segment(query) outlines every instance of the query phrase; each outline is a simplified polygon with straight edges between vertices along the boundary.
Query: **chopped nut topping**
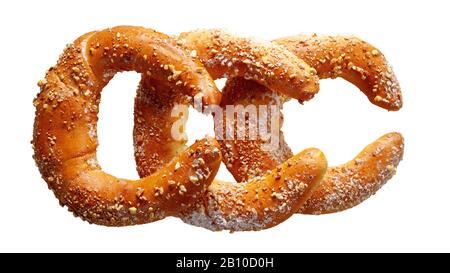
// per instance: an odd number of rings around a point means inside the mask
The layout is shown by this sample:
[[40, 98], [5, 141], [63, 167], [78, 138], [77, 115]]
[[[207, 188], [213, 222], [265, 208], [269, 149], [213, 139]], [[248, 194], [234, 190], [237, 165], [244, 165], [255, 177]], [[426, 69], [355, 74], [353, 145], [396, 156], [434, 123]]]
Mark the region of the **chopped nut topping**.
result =
[[136, 191], [136, 196], [139, 198], [143, 196], [141, 195], [143, 195], [145, 190], [142, 188], [138, 187]]
[[196, 176], [192, 175], [190, 176], [189, 177], [189, 181], [193, 182], [194, 183], [198, 182], [199, 180], [200, 179]]
[[179, 188], [179, 194], [182, 195], [187, 192], [187, 190], [185, 186], [184, 185], [180, 185]]
[[197, 159], [200, 165], [205, 165], [205, 162], [203, 158], [199, 158]]
[[80, 73], [80, 69], [79, 68], [75, 66], [76, 67], [72, 67], [72, 71], [78, 74]]
[[177, 183], [173, 180], [169, 180], [168, 183], [170, 185], [174, 185]]
[[387, 165], [386, 168], [388, 171], [392, 172], [396, 170], [395, 166], [391, 164], [389, 165]]
[[47, 80], [45, 79], [41, 80], [38, 81], [38, 85], [39, 87], [43, 87], [47, 84]]
[[131, 207], [130, 206], [129, 211], [132, 215], [136, 215], [137, 211], [137, 208], [135, 207]]
[[164, 188], [162, 187], [155, 187], [155, 192], [154, 196], [156, 197], [162, 195], [163, 195], [164, 191]]
[[282, 194], [277, 192], [274, 192], [270, 195], [273, 197], [274, 197], [279, 200], [283, 200], [284, 198]]

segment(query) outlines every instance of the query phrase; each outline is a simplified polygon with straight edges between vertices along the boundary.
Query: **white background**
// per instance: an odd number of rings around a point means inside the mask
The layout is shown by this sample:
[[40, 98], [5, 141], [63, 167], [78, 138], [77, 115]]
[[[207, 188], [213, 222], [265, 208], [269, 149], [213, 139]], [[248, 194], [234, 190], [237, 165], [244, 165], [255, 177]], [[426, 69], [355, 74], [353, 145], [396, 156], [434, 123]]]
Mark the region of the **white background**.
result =
[[[447, 176], [450, 132], [448, 123], [450, 94], [448, 76], [450, 70], [449, 7], [446, 1], [291, 1], [167, 1], [77, 1], [0, 1], [0, 40], [1, 117], [0, 149], [1, 177], [0, 200], [0, 251], [71, 251], [216, 252], [227, 251], [286, 252], [339, 251], [450, 251], [449, 218], [450, 180]], [[321, 216], [295, 215], [277, 227], [265, 231], [240, 233], [212, 232], [184, 224], [180, 220], [171, 218], [150, 224], [121, 228], [108, 228], [88, 224], [74, 217], [60, 206], [41, 178], [32, 158], [31, 140], [34, 115], [32, 100], [38, 91], [37, 82], [56, 61], [64, 46], [85, 32], [123, 24], [146, 26], [170, 34], [201, 28], [220, 27], [239, 34], [266, 39], [301, 33], [338, 34], [354, 34], [378, 47], [393, 65], [404, 95], [404, 107], [398, 112], [388, 112], [372, 105], [358, 89], [342, 80], [321, 81], [321, 92], [303, 107], [293, 101], [285, 105], [286, 122], [284, 127], [288, 141], [295, 152], [311, 146], [322, 148], [331, 165], [341, 164], [350, 159], [366, 145], [386, 132], [400, 131], [406, 139], [405, 156], [395, 177], [373, 197], [357, 207], [341, 213]], [[132, 124], [133, 98], [139, 77], [133, 72], [116, 76], [104, 90], [99, 123], [99, 161], [105, 170], [115, 175], [128, 178], [137, 178], [132, 149]], [[188, 128], [190, 141], [212, 133], [212, 118], [193, 113], [190, 118]], [[232, 179], [223, 167], [218, 177]]]

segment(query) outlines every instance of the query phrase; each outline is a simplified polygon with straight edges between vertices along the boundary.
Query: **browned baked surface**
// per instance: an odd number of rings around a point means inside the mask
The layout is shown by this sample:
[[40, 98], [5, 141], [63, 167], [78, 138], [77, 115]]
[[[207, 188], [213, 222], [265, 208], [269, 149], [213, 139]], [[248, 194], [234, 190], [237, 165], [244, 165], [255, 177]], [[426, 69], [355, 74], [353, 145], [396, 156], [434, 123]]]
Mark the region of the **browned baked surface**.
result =
[[[205, 103], [216, 102], [220, 99], [220, 95], [210, 77], [201, 64], [178, 47], [165, 35], [146, 28], [123, 26], [85, 34], [68, 46], [59, 59], [57, 64], [48, 71], [46, 77], [39, 83], [41, 91], [34, 102], [36, 109], [36, 116], [33, 135], [34, 157], [42, 175], [62, 205], [66, 205], [74, 214], [92, 223], [115, 226], [137, 224], [154, 221], [169, 215], [175, 215], [189, 209], [203, 194], [220, 166], [220, 155], [217, 142], [211, 138], [201, 140], [179, 154], [153, 175], [134, 181], [117, 178], [102, 171], [96, 160], [97, 136], [96, 131], [97, 117], [101, 90], [118, 71], [133, 70], [159, 81], [165, 82], [178, 93], [191, 96], [202, 92]], [[176, 84], [179, 80], [183, 84]]]
[[[399, 84], [390, 66], [381, 51], [366, 42], [354, 37], [336, 36], [301, 35], [274, 40], [310, 65], [315, 68], [320, 79], [341, 77], [357, 86], [369, 99], [372, 103], [388, 110], [396, 111], [402, 107], [402, 99]], [[353, 160], [341, 166], [329, 168], [319, 189], [301, 210], [302, 213], [319, 214], [340, 211], [355, 206], [372, 195], [393, 176], [396, 168], [403, 156], [403, 137], [398, 133], [392, 133], [384, 136], [368, 146]], [[220, 141], [224, 162], [237, 181], [246, 181], [254, 176], [259, 175], [279, 164], [292, 154], [291, 150], [284, 140], [280, 124], [280, 133], [279, 148], [275, 150], [269, 150], [263, 149], [263, 145], [267, 144], [268, 140], [260, 139], [250, 139], [247, 134], [245, 140], [232, 140]], [[228, 105], [275, 105], [281, 110], [285, 97], [256, 82], [240, 78], [234, 78], [228, 80], [223, 90], [221, 105], [224, 109]], [[366, 155], [374, 153], [372, 157]], [[251, 119], [246, 121], [251, 124]]]
[[[403, 137], [397, 133], [388, 134], [369, 145], [356, 157], [344, 165], [328, 168], [325, 156], [318, 149], [308, 149], [294, 156], [284, 140], [280, 124], [278, 128], [280, 134], [279, 149], [272, 150], [262, 149], [269, 141], [260, 137], [255, 140], [248, 139], [250, 131], [245, 131], [245, 140], [220, 140], [220, 145], [215, 139], [207, 137], [186, 148], [186, 139], [172, 139], [173, 124], [180, 120], [171, 114], [175, 104], [190, 105], [199, 97], [205, 106], [218, 105], [224, 108], [228, 105], [275, 105], [279, 110], [287, 99], [295, 98], [302, 102], [309, 100], [318, 92], [318, 79], [341, 77], [354, 84], [375, 104], [388, 110], [398, 110], [402, 105], [400, 88], [391, 67], [378, 49], [355, 37], [331, 36], [295, 36], [279, 39], [269, 43], [238, 37], [221, 30], [200, 30], [184, 33], [174, 39], [150, 29], [122, 26], [85, 34], [68, 46], [56, 64], [39, 83], [41, 91], [34, 102], [36, 113], [33, 137], [34, 157], [43, 177], [62, 205], [67, 206], [76, 215], [92, 223], [113, 226], [132, 225], [155, 221], [168, 216], [178, 216], [185, 222], [215, 230], [260, 230], [279, 224], [298, 211], [310, 214], [332, 213], [355, 206], [377, 191], [393, 175], [403, 155]], [[102, 171], [96, 159], [97, 138], [96, 131], [97, 117], [101, 91], [116, 72], [135, 70], [143, 75], [135, 101], [134, 145], [138, 171], [141, 179], [133, 181], [115, 177]], [[227, 182], [214, 180], [222, 158], [227, 167], [238, 182]], [[221, 95], [212, 81], [221, 77], [230, 77]], [[215, 125], [218, 130], [224, 125], [216, 117]], [[267, 113], [269, 118], [274, 115], [280, 113]], [[231, 126], [240, 129], [236, 122]], [[179, 131], [185, 130], [183, 122]]]
[[[202, 201], [197, 203], [194, 211], [185, 213], [181, 218], [186, 222], [214, 230], [257, 230], [271, 227], [280, 223], [296, 212], [306, 201], [321, 180], [328, 164], [324, 156], [319, 150], [311, 149], [298, 154], [279, 166], [273, 166], [270, 171], [241, 184], [214, 180]], [[214, 79], [225, 76], [239, 76], [254, 80], [278, 91], [283, 94], [291, 94], [295, 92], [298, 99], [309, 100], [317, 91], [317, 78], [313, 69], [281, 47], [268, 43], [259, 43], [250, 39], [240, 38], [219, 30], [200, 30], [181, 34], [177, 41], [192, 55], [200, 59]], [[169, 122], [172, 110], [169, 104], [159, 103], [166, 94], [174, 95], [171, 89], [144, 78], [139, 86], [135, 106], [135, 128], [134, 132], [135, 154], [139, 174], [143, 177], [154, 172], [169, 161], [178, 151], [173, 146], [182, 147], [185, 142], [165, 139], [170, 135], [174, 120]], [[155, 146], [162, 146], [167, 151], [163, 152]], [[163, 126], [155, 125], [159, 122], [167, 122]]]
[[[372, 103], [389, 110], [398, 110], [402, 105], [400, 88], [391, 68], [380, 51], [371, 45], [355, 37], [305, 35], [278, 39], [273, 42], [281, 45], [315, 69], [320, 79], [341, 77], [354, 84], [367, 96]], [[303, 213], [319, 214], [339, 211], [356, 205], [375, 193], [393, 174], [403, 154], [403, 140], [400, 134], [392, 133], [382, 137], [367, 147], [353, 160], [341, 166], [329, 168], [324, 179], [300, 211]], [[203, 30], [182, 34], [180, 38], [189, 51], [194, 51], [214, 78], [226, 76], [230, 78], [222, 92], [221, 106], [224, 111], [227, 105], [255, 106], [264, 105], [273, 105], [280, 109], [291, 93], [274, 88], [254, 75], [245, 74], [239, 62], [228, 62], [239, 50], [246, 47], [237, 46], [229, 34], [226, 38], [222, 38], [223, 32], [214, 30], [210, 31]], [[238, 125], [234, 119], [234, 131], [230, 140], [225, 139], [228, 124], [225, 115], [223, 120], [215, 118], [215, 127], [222, 129], [219, 141], [225, 165], [239, 183], [233, 184], [236, 189], [244, 189], [255, 180], [292, 157], [292, 153], [284, 138], [281, 128], [283, 113], [279, 112], [281, 123], [279, 127], [279, 148], [271, 150], [261, 148], [270, 141], [259, 136], [256, 140], [249, 138], [250, 130], [244, 130], [244, 140], [237, 140]], [[236, 203], [234, 191], [229, 194], [220, 194], [220, 198], [210, 197], [208, 202], [199, 209], [202, 213], [185, 216], [186, 221], [214, 229], [235, 229], [238, 224], [231, 219], [239, 219], [240, 225], [256, 225], [248, 218], [240, 219], [241, 212]], [[164, 155], [146, 153], [136, 156], [142, 174], [148, 174], [144, 170], [155, 171], [159, 165], [152, 162], [152, 158], [160, 158]], [[214, 196], [230, 182], [214, 182], [210, 187], [209, 196]], [[257, 63], [266, 56], [251, 57], [250, 65]], [[246, 126], [257, 128], [255, 121], [246, 119]], [[215, 199], [219, 199], [225, 204], [211, 205]], [[137, 145], [136, 150], [142, 151], [147, 145]], [[270, 128], [271, 112], [267, 112], [268, 118], [268, 128]], [[239, 194], [238, 202], [246, 198]], [[137, 106], [136, 111], [142, 112], [142, 107]], [[229, 69], [235, 70], [234, 74], [229, 75]], [[294, 84], [291, 90], [300, 90]], [[226, 223], [219, 228], [217, 223]], [[142, 129], [146, 125], [137, 125]]]

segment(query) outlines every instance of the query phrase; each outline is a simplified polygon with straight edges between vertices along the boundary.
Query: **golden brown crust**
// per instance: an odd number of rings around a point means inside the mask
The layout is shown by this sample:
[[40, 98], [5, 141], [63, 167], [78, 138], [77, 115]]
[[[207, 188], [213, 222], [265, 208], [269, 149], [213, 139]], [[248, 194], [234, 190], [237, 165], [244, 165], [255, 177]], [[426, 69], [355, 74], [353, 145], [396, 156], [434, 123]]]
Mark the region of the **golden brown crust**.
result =
[[[187, 149], [157, 172], [151, 175], [135, 181], [117, 178], [102, 171], [98, 165], [94, 153], [69, 160], [54, 169], [50, 176], [46, 179], [50, 187], [63, 205], [67, 205], [74, 214], [91, 223], [112, 226], [119, 226], [139, 224], [151, 222], [161, 219], [167, 216], [173, 216], [192, 210], [195, 202], [203, 195], [207, 187], [214, 177], [220, 164], [220, 153], [213, 148], [217, 148], [214, 139], [207, 139], [199, 142]], [[194, 181], [190, 177], [201, 177]]]
[[300, 209], [319, 185], [327, 168], [327, 161], [322, 152], [317, 149], [307, 149], [284, 162], [274, 169], [267, 172], [244, 183], [235, 183], [216, 180], [209, 186], [204, 203], [199, 203], [197, 209], [182, 216], [182, 220], [190, 224], [216, 231], [220, 230], [241, 231], [259, 230], [272, 227], [284, 221]]
[[402, 99], [400, 86], [394, 73], [391, 67], [382, 53], [376, 48], [370, 44], [354, 36], [336, 36], [314, 35], [299, 35], [274, 40], [273, 42], [283, 46], [314, 68], [315, 68], [320, 79], [341, 77], [357, 86], [368, 98], [372, 103], [388, 110], [393, 111], [399, 110], [402, 106]]
[[321, 214], [337, 212], [347, 209], [359, 204], [377, 192], [395, 173], [398, 165], [403, 156], [404, 146], [404, 140], [400, 133], [390, 133], [381, 137], [366, 147], [352, 160], [340, 166], [329, 168], [320, 186], [312, 195], [301, 209], [300, 212], [306, 214]]
[[134, 127], [133, 137], [134, 136], [135, 157], [138, 174], [142, 177], [153, 173], [160, 169], [174, 157], [186, 148], [186, 139], [174, 139], [172, 136], [172, 127], [179, 117], [172, 115], [172, 109], [177, 105], [189, 106], [190, 98], [176, 92], [169, 86], [163, 82], [157, 81], [143, 75], [137, 91], [135, 100]]
[[[96, 161], [97, 136], [96, 132], [97, 116], [101, 90], [118, 71], [134, 70], [160, 81], [166, 82], [179, 93], [191, 96], [201, 93], [205, 103], [217, 103], [221, 98], [211, 79], [199, 62], [192, 59], [181, 49], [176, 47], [166, 35], [144, 28], [123, 26], [85, 34], [67, 47], [56, 65], [49, 70], [44, 80], [40, 81], [41, 91], [34, 102], [36, 109], [36, 116], [33, 135], [34, 157], [43, 177], [63, 205], [67, 205], [74, 214], [92, 223], [114, 226], [138, 224], [158, 220], [167, 215], [176, 215], [190, 209], [195, 200], [200, 198], [215, 175], [220, 165], [220, 155], [217, 142], [212, 138], [203, 139], [181, 153], [165, 166], [151, 176], [135, 181], [120, 179], [103, 172]], [[193, 73], [200, 70], [204, 73]], [[196, 176], [195, 181], [189, 178]]]
[[[268, 44], [234, 36], [221, 30], [201, 30], [185, 33], [174, 39], [155, 31], [139, 27], [120, 26], [102, 31], [87, 33], [68, 46], [57, 63], [40, 83], [41, 91], [34, 103], [36, 110], [33, 138], [34, 157], [43, 177], [62, 205], [66, 205], [77, 216], [92, 223], [110, 226], [120, 226], [147, 223], [169, 216], [177, 216], [186, 222], [214, 230], [260, 230], [279, 224], [298, 211], [309, 214], [331, 213], [355, 206], [377, 191], [392, 176], [403, 155], [403, 137], [397, 133], [387, 134], [368, 146], [353, 160], [343, 165], [328, 169], [325, 157], [318, 149], [308, 149], [294, 156], [285, 142], [279, 124], [280, 148], [276, 150], [261, 149], [269, 140], [221, 140], [225, 163], [240, 184], [213, 180], [221, 161], [219, 145], [215, 139], [206, 137], [185, 149], [185, 139], [172, 139], [172, 126], [179, 119], [171, 114], [175, 104], [187, 105], [192, 103], [194, 97], [201, 97], [204, 104], [236, 105], [274, 105], [280, 109], [287, 98], [295, 98], [302, 102], [310, 99], [318, 92], [318, 78], [343, 78], [359, 87], [373, 103], [388, 110], [398, 110], [402, 105], [400, 88], [393, 72], [383, 55], [374, 47], [354, 37], [310, 36], [297, 36], [282, 38]], [[133, 70], [143, 74], [135, 103], [135, 119], [134, 138], [137, 166], [141, 179], [134, 181], [117, 178], [102, 171], [96, 159], [97, 138], [96, 133], [97, 116], [101, 90], [117, 72]], [[220, 77], [229, 77], [222, 100], [213, 80]]]
[[[214, 230], [256, 230], [270, 227], [279, 224], [297, 211], [317, 184], [326, 168], [326, 158], [316, 150], [308, 150], [290, 159], [285, 165], [271, 167], [273, 173], [286, 173], [286, 181], [280, 180], [279, 175], [264, 174], [242, 185], [229, 182], [214, 181], [209, 188], [204, 201], [197, 204], [198, 208], [193, 212], [188, 212], [181, 218], [186, 222]], [[268, 86], [282, 93], [291, 94], [295, 90], [297, 98], [310, 99], [317, 90], [317, 80], [313, 70], [283, 49], [269, 44], [258, 43], [248, 39], [239, 38], [218, 30], [204, 30], [185, 33], [178, 38], [178, 44], [183, 45], [193, 56], [197, 55], [213, 78], [228, 76], [239, 76], [252, 79]], [[185, 144], [172, 139], [168, 142], [160, 140], [169, 136], [174, 120], [170, 120], [171, 109], [167, 107], [159, 107], [157, 102], [162, 99], [160, 94], [170, 92], [167, 88], [144, 78], [138, 90], [135, 106], [135, 128], [134, 132], [136, 160], [140, 176], [146, 176], [156, 171], [172, 157], [177, 151], [171, 149], [173, 141], [180, 146]], [[152, 129], [155, 120], [167, 122], [163, 125]], [[258, 191], [259, 187], [265, 188], [264, 192]], [[164, 151], [167, 147], [171, 151]], [[283, 185], [288, 182], [289, 186]]]
[[[401, 134], [397, 133], [391, 133], [383, 136], [368, 146], [354, 159], [343, 165], [329, 168], [326, 173], [320, 185], [299, 212], [306, 214], [321, 214], [335, 212], [350, 208], [364, 201], [381, 188], [393, 175], [403, 155], [404, 146]], [[279, 147], [276, 151], [266, 150], [261, 147], [268, 142], [259, 138], [255, 140], [235, 140], [219, 141], [222, 151], [223, 161], [230, 172], [238, 182], [244, 182], [261, 175], [284, 161], [292, 151], [284, 140], [281, 129]], [[222, 105], [233, 104], [266, 103], [279, 105], [283, 99], [257, 83], [239, 78], [229, 80], [223, 91]]]
[[211, 29], [207, 30], [198, 30], [189, 32], [181, 33], [177, 41], [181, 45], [187, 48], [194, 56], [198, 56], [199, 58], [213, 78], [226, 78], [241, 77], [253, 80], [277, 92], [302, 101], [306, 101], [312, 98], [316, 94], [319, 89], [318, 79], [315, 70], [308, 65], [300, 58], [298, 58], [290, 52], [273, 43], [265, 42], [258, 42], [252, 39], [238, 37], [219, 29]]
[[[278, 39], [273, 42], [284, 46], [317, 70], [318, 75], [321, 79], [341, 77], [354, 84], [367, 95], [371, 102], [388, 110], [397, 110], [403, 105], [399, 85], [391, 68], [380, 51], [369, 44], [355, 37], [304, 35]], [[396, 168], [403, 153], [403, 141], [400, 134], [393, 133], [387, 135], [370, 145], [364, 150], [383, 150], [387, 151], [371, 158], [361, 156], [368, 153], [363, 152], [356, 158], [359, 163], [358, 168], [349, 168], [352, 161], [342, 166], [330, 168], [327, 172], [322, 185], [302, 211], [304, 213], [319, 214], [340, 211], [360, 203], [376, 192], [393, 174], [386, 170]], [[248, 133], [245, 140], [230, 140], [220, 141], [224, 163], [228, 169], [238, 182], [243, 182], [263, 173], [284, 161], [292, 152], [284, 140], [280, 124], [280, 131], [279, 148], [275, 150], [262, 149], [270, 141], [261, 139], [260, 135], [256, 140], [248, 138]], [[224, 109], [228, 105], [276, 105], [280, 111], [285, 98], [277, 93], [253, 81], [246, 80], [242, 78], [234, 78], [228, 80], [223, 90], [221, 105]], [[238, 125], [234, 123], [235, 131]], [[373, 166], [376, 161], [379, 165]], [[248, 124], [252, 121], [247, 119]]]
[[[402, 105], [402, 100], [400, 87], [391, 67], [381, 52], [373, 46], [355, 37], [347, 36], [298, 35], [274, 40], [274, 43], [282, 45], [314, 68], [320, 79], [341, 77], [354, 84], [375, 104], [388, 110], [398, 110]], [[244, 140], [230, 140], [220, 141], [224, 162], [237, 181], [245, 181], [256, 175], [260, 174], [286, 160], [292, 153], [285, 141], [280, 129], [279, 144], [279, 150], [265, 150], [261, 147], [269, 142], [260, 138], [250, 141], [247, 134]], [[278, 93], [253, 81], [249, 81], [242, 78], [233, 78], [228, 80], [222, 92], [223, 96], [221, 103], [223, 110], [228, 105], [273, 105], [282, 110], [282, 105], [286, 98]], [[282, 122], [282, 113], [278, 112]], [[217, 121], [215, 126], [221, 126]]]
[[[237, 130], [239, 125], [235, 119], [230, 122], [224, 115], [222, 124], [215, 118], [215, 127], [222, 127], [224, 133], [227, 125], [235, 128], [231, 139], [227, 139], [225, 135], [217, 141], [221, 144], [222, 159], [227, 168], [233, 176], [239, 182], [243, 182], [260, 175], [285, 161], [293, 155], [292, 151], [285, 141], [283, 132], [279, 129], [277, 131], [278, 140], [269, 138], [263, 139], [261, 135], [256, 135], [256, 139], [250, 137], [250, 129], [244, 131], [244, 138], [238, 139]], [[222, 109], [226, 109], [227, 105], [255, 105], [258, 118], [265, 114], [267, 115], [267, 128], [271, 128], [272, 114], [279, 114], [273, 118], [279, 118], [279, 128], [283, 126], [283, 115], [281, 111], [283, 103], [288, 99], [255, 82], [241, 78], [234, 78], [228, 80], [222, 91], [222, 100], [220, 105]], [[258, 106], [274, 106], [277, 113], [274, 113], [268, 109], [266, 113], [262, 113]], [[257, 127], [257, 120], [252, 120], [247, 118], [245, 124], [247, 128]], [[272, 149], [263, 149], [264, 145], [268, 145], [271, 141], [275, 141], [276, 146]]]
[[[214, 180], [207, 190], [203, 199], [195, 203], [195, 208], [179, 215], [182, 220], [188, 223], [216, 231], [221, 230], [241, 231], [246, 230], [258, 230], [271, 227], [280, 223], [299, 210], [319, 184], [327, 168], [327, 162], [324, 155], [316, 149], [309, 149], [289, 159], [278, 167], [274, 166], [273, 170], [267, 171], [245, 183], [237, 183]], [[170, 149], [170, 142], [160, 141], [162, 136], [170, 135], [171, 127], [166, 124], [174, 125], [169, 119], [170, 108], [158, 108], [158, 103], [164, 95], [163, 91], [165, 87], [153, 84], [149, 81], [143, 81], [139, 88], [139, 95], [136, 99], [135, 110], [135, 119], [141, 119], [135, 125], [134, 137], [135, 141], [135, 155], [140, 177], [151, 175], [172, 158], [165, 153], [165, 149]], [[156, 120], [168, 123], [156, 128], [148, 124]], [[158, 149], [158, 145], [164, 147]], [[177, 144], [183, 145], [182, 141]]]
[[[233, 120], [235, 129], [232, 140], [220, 140], [224, 163], [239, 183], [214, 181], [209, 188], [205, 202], [199, 203], [197, 209], [182, 216], [185, 222], [215, 230], [253, 230], [266, 228], [279, 223], [276, 219], [281, 215], [279, 211], [270, 215], [261, 214], [261, 210], [264, 206], [273, 207], [273, 203], [262, 202], [263, 206], [259, 207], [249, 201], [248, 195], [255, 196], [249, 188], [260, 189], [267, 181], [266, 172], [285, 162], [290, 162], [292, 154], [280, 130], [278, 149], [273, 150], [261, 149], [270, 140], [263, 140], [260, 136], [255, 140], [250, 140], [249, 131], [244, 130], [245, 140], [237, 140], [237, 122]], [[389, 110], [398, 110], [401, 106], [400, 90], [390, 67], [380, 52], [368, 44], [356, 38], [340, 37], [297, 36], [276, 40], [276, 42], [284, 46], [316, 69], [320, 78], [334, 78], [340, 76], [358, 86], [372, 102]], [[352, 162], [358, 162], [358, 167], [349, 168], [351, 162], [342, 166], [328, 169], [323, 185], [315, 184], [309, 188], [310, 194], [299, 195], [305, 200], [311, 196], [311, 200], [307, 202], [302, 212], [318, 214], [342, 210], [358, 204], [375, 192], [393, 175], [392, 169], [397, 166], [403, 152], [403, 143], [399, 134], [391, 133], [370, 145]], [[182, 34], [179, 42], [199, 57], [213, 77], [231, 76], [226, 64], [237, 49], [242, 49], [241, 42], [230, 42], [230, 35], [219, 31], [199, 31]], [[287, 98], [280, 94], [289, 95], [293, 92], [280, 91], [255, 77], [251, 80], [249, 75], [240, 73], [244, 70], [234, 62], [230, 62], [234, 78], [229, 79], [224, 89], [221, 105], [224, 110], [227, 105], [263, 105], [268, 106], [273, 105], [280, 109]], [[141, 176], [152, 172], [171, 157], [164, 158], [156, 152], [151, 155], [143, 144], [135, 146], [138, 151], [147, 151], [136, 156]], [[224, 134], [220, 137], [224, 138], [227, 127], [225, 117], [220, 124], [220, 119], [215, 119], [215, 128], [222, 127]], [[142, 106], [136, 103], [136, 110], [148, 117], [150, 113]], [[252, 58], [249, 65], [259, 61], [258, 57]], [[289, 200], [300, 194], [291, 192]], [[378, 151], [372, 158], [363, 156]], [[152, 158], [163, 159], [158, 165]], [[365, 175], [355, 183], [357, 175]], [[246, 118], [247, 126], [253, 121]], [[137, 125], [142, 130], [146, 125]], [[145, 93], [146, 88], [141, 88], [141, 92]], [[257, 108], [258, 117], [261, 111]], [[261, 184], [261, 177], [265, 178]], [[269, 119], [272, 114], [268, 112]], [[298, 170], [297, 174], [303, 173]], [[282, 124], [282, 113], [280, 117]]]

